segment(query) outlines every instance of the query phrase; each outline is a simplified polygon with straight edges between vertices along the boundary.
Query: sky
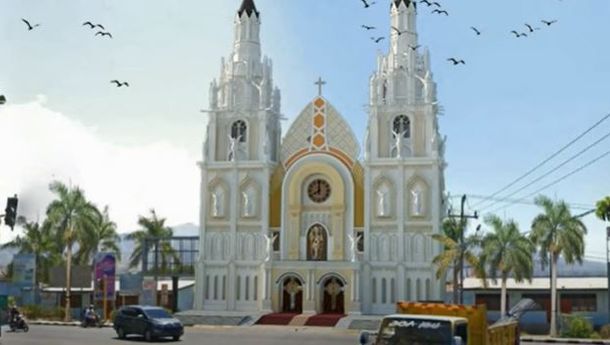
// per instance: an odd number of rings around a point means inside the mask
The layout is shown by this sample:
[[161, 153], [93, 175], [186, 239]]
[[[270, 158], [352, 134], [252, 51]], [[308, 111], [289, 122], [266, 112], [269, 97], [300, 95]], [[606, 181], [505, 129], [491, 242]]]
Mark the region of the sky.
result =
[[[242, 0], [191, 0], [171, 1], [149, 0], [4, 0], [0, 17], [0, 91], [9, 101], [0, 108], [0, 197], [20, 194], [20, 213], [31, 219], [41, 219], [51, 195], [47, 187], [54, 178], [83, 188], [93, 203], [110, 206], [110, 214], [123, 233], [135, 230], [138, 216], [153, 208], [171, 224], [198, 223], [199, 173], [196, 162], [200, 160], [206, 121], [200, 110], [207, 108], [208, 84], [219, 76], [220, 59], [231, 52], [234, 15]], [[503, 218], [515, 218], [526, 233], [539, 209], [531, 204], [483, 204], [477, 197], [493, 195], [610, 113], [610, 48], [608, 41], [610, 4], [607, 0], [443, 0], [442, 4], [450, 16], [432, 15], [430, 9], [419, 3], [418, 19], [419, 43], [430, 48], [433, 73], [443, 114], [440, 118], [441, 132], [448, 137], [446, 183], [455, 209], [459, 208], [459, 195], [468, 194], [467, 212], [495, 212]], [[365, 132], [369, 77], [375, 68], [377, 54], [387, 51], [387, 40], [375, 45], [368, 37], [389, 34], [389, 0], [381, 0], [366, 10], [360, 0], [255, 0], [262, 17], [262, 51], [274, 60], [274, 79], [282, 92], [283, 132], [318, 91], [313, 83], [320, 75], [327, 83], [323, 93], [350, 123], [361, 141]], [[610, 156], [605, 157], [541, 192], [570, 203], [577, 215], [610, 193]], [[506, 197], [610, 132], [609, 118], [541, 168], [496, 197]], [[608, 151], [610, 140], [604, 140], [575, 159], [511, 197], [519, 200]], [[604, 224], [591, 216], [582, 218], [589, 229], [586, 252], [589, 258], [605, 258]], [[94, 36], [95, 31], [81, 25], [85, 20], [103, 24], [114, 38]], [[525, 22], [541, 28], [525, 38], [515, 38], [510, 30], [526, 31]], [[130, 88], [117, 88], [108, 82], [113, 79], [130, 82]], [[450, 57], [463, 58], [467, 65], [454, 66], [445, 60]], [[21, 17], [42, 25], [28, 32]], [[0, 243], [15, 236], [2, 227]], [[362, 30], [361, 24], [377, 26], [375, 33]], [[470, 27], [476, 26], [483, 34], [476, 36]], [[549, 27], [541, 19], [558, 21]]]

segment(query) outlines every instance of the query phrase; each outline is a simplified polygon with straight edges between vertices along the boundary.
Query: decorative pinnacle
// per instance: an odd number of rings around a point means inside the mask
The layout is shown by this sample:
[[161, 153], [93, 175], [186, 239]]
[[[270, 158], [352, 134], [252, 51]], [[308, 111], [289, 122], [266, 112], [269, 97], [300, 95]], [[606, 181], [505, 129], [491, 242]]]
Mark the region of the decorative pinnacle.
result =
[[238, 11], [238, 16], [242, 16], [245, 11], [249, 17], [250, 16], [254, 13], [257, 17], [259, 16], [259, 12], [257, 10], [255, 5], [254, 0], [243, 0], [241, 5]]

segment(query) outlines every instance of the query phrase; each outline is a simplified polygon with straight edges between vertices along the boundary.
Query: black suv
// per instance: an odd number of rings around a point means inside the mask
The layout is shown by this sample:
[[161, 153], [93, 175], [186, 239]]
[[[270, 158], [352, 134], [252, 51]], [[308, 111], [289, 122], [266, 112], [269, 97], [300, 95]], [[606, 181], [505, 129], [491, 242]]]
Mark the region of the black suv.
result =
[[125, 306], [118, 311], [113, 321], [115, 331], [120, 339], [125, 339], [127, 335], [137, 334], [142, 336], [149, 342], [157, 338], [172, 337], [174, 341], [178, 341], [184, 333], [184, 329], [182, 323], [163, 309], [158, 307], [136, 306]]

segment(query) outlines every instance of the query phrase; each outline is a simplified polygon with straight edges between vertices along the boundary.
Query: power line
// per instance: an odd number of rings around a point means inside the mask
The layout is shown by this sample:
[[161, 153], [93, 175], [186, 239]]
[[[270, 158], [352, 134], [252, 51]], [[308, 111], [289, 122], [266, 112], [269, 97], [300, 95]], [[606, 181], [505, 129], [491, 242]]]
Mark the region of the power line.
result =
[[[522, 198], [517, 199], [521, 201], [531, 197], [552, 186], [556, 184], [577, 173], [607, 156], [610, 155], [610, 151], [608, 151], [590, 161], [578, 168], [546, 185], [533, 192]], [[502, 206], [488, 213], [494, 213], [504, 209], [512, 205], [514, 203], [509, 203], [508, 205]]]
[[[548, 176], [554, 172], [558, 170], [570, 162], [577, 158], [609, 137], [610, 137], [610, 132], [605, 135], [593, 143], [589, 145], [582, 150], [577, 153], [553, 168], [532, 181], [513, 192], [502, 199], [506, 199], [511, 197], [515, 195], [529, 187]], [[495, 205], [501, 202], [502, 201], [496, 201], [489, 205], [482, 208], [481, 211], [490, 208]]]
[[[596, 122], [596, 123], [582, 133], [574, 139], [534, 167], [499, 190], [493, 193], [491, 196], [494, 197], [511, 187], [522, 180], [526, 177], [530, 175], [539, 168], [551, 160], [582, 138], [591, 131], [598, 126], [603, 122], [610, 117], [610, 113], [609, 113]], [[475, 207], [486, 201], [482, 201], [474, 205]]]
[[[493, 201], [508, 202], [516, 204], [529, 205], [537, 205], [533, 200], [527, 200], [512, 198], [503, 198], [499, 197], [495, 198], [490, 196], [486, 196], [473, 194], [466, 194], [469, 198], [482, 200]], [[579, 203], [574, 203], [566, 202], [572, 209], [589, 210], [595, 207], [594, 205], [585, 204]], [[453, 196], [453, 198], [460, 197], [458, 196]]]

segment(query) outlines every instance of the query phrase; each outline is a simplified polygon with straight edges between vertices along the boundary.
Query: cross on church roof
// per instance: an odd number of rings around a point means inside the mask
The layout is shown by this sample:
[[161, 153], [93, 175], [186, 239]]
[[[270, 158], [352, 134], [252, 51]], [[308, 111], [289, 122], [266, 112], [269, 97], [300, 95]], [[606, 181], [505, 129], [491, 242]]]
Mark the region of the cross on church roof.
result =
[[314, 84], [318, 86], [319, 97], [320, 96], [322, 95], [322, 86], [326, 84], [325, 80], [324, 82], [320, 76], [318, 80]]

